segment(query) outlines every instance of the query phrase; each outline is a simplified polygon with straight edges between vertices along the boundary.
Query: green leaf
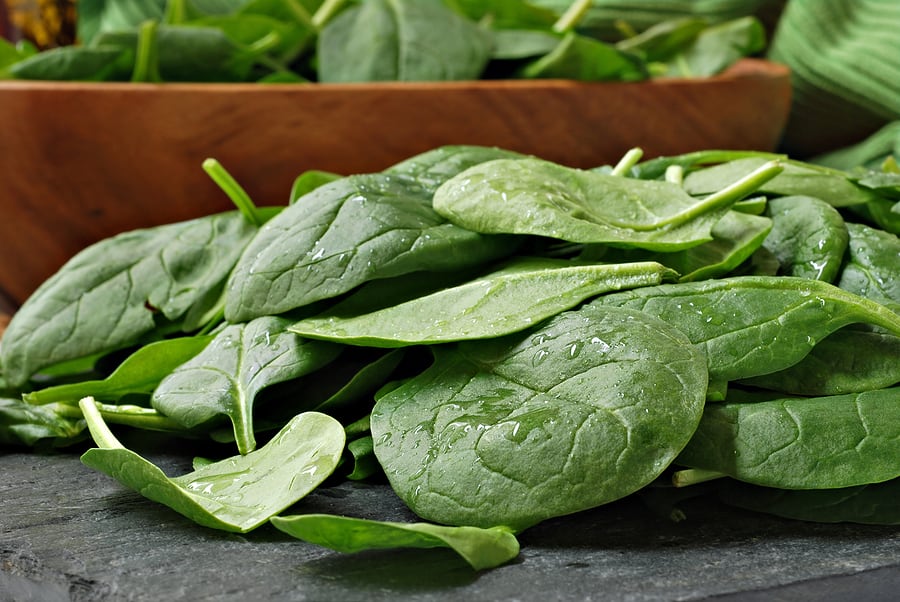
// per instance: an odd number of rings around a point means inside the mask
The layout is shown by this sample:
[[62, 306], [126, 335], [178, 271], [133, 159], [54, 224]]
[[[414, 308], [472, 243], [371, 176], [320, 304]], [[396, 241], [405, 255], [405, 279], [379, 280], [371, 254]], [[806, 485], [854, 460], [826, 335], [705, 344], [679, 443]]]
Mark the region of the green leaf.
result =
[[80, 402], [93, 437], [100, 447], [88, 450], [80, 457], [85, 465], [105, 473], [151, 500], [161, 503], [203, 526], [234, 532], [247, 532], [257, 527], [307, 495], [335, 470], [344, 446], [344, 433], [340, 423], [326, 415], [312, 412], [299, 414], [263, 447], [249, 454], [236, 456], [205, 465], [190, 473], [176, 477], [167, 477], [159, 468], [136, 453], [122, 447], [109, 431], [89, 398]]
[[740, 59], [763, 51], [766, 46], [766, 34], [763, 25], [756, 17], [749, 16], [713, 25], [699, 32], [694, 40], [676, 56], [669, 59], [667, 75], [678, 77], [708, 77], [718, 74]]
[[900, 312], [900, 239], [896, 235], [860, 224], [847, 223], [849, 241], [847, 258], [837, 284], [843, 289], [888, 306]]
[[380, 395], [370, 418], [376, 453], [394, 490], [418, 516], [438, 523], [487, 527], [504, 525], [518, 531], [546, 519], [594, 507], [628, 495], [655, 479], [670, 463], [692, 435], [704, 403], [707, 379], [705, 358], [681, 333], [658, 319], [636, 311], [588, 306], [560, 314], [538, 329], [500, 339], [432, 347], [436, 362], [427, 371]]
[[422, 523], [406, 523], [379, 521], [322, 514], [308, 514], [271, 518], [272, 525], [296, 538], [341, 552], [350, 553], [373, 549], [410, 548], [450, 548], [459, 554], [476, 570], [495, 568], [513, 559], [519, 554], [519, 545], [514, 535], [507, 529], [501, 528], [451, 527]]
[[548, 54], [523, 67], [518, 74], [521, 78], [532, 79], [540, 78], [567, 79], [582, 81], [641, 81], [650, 77], [646, 65], [638, 56], [619, 50], [608, 44], [570, 31], [562, 37], [558, 45]]
[[853, 393], [889, 387], [900, 383], [900, 337], [886, 333], [873, 332], [846, 327], [830, 335], [818, 343], [807, 356], [792, 366], [774, 373], [743, 380], [744, 384], [771, 389], [790, 394], [811, 396]]
[[319, 36], [318, 51], [319, 79], [323, 82], [420, 81], [478, 80], [490, 57], [491, 35], [472, 21], [454, 12], [440, 2], [429, 0], [368, 0], [342, 12], [325, 26]]
[[[785, 170], [758, 188], [760, 192], [784, 196], [808, 196], [818, 198], [837, 208], [866, 203], [878, 197], [874, 191], [856, 185], [847, 173], [839, 170], [793, 160], [781, 160]], [[707, 194], [718, 190], [724, 185], [745, 176], [766, 163], [766, 157], [747, 157], [692, 172], [685, 177], [684, 184], [685, 191], [695, 195]]]
[[703, 349], [709, 361], [710, 380], [736, 380], [783, 370], [804, 358], [820, 339], [849, 324], [868, 323], [882, 327], [900, 337], [900, 316], [883, 306], [820, 281], [788, 277], [742, 276], [709, 281], [660, 285], [604, 295], [591, 302], [596, 305], [626, 307], [643, 311], [660, 318], [685, 333], [692, 342]]
[[704, 199], [692, 198], [677, 185], [667, 182], [639, 180], [569, 168], [547, 161], [526, 158], [518, 160], [494, 160], [474, 166], [445, 182], [435, 193], [433, 203], [435, 210], [457, 225], [477, 232], [531, 234], [578, 242], [624, 245], [663, 251], [675, 251], [711, 240], [711, 230], [734, 203], [781, 170], [774, 162]]
[[216, 289], [227, 277], [242, 250], [256, 230], [236, 211], [125, 233], [101, 241], [80, 252], [38, 288], [13, 317], [4, 335], [0, 354], [5, 376], [13, 386], [19, 386], [40, 369], [57, 363], [128, 347], [158, 327], [160, 321], [177, 321], [211, 290]]
[[816, 198], [804, 196], [790, 196], [773, 199], [769, 202], [768, 215], [773, 219], [773, 228], [763, 245], [777, 257], [781, 266], [780, 273], [785, 275], [834, 282], [840, 270], [849, 239], [847, 228], [841, 215], [833, 206]]
[[322, 342], [305, 340], [285, 330], [291, 321], [275, 317], [262, 317], [245, 324], [229, 325], [215, 335], [215, 339], [200, 353], [177, 368], [161, 382], [153, 393], [151, 401], [154, 408], [189, 428], [206, 423], [218, 416], [227, 416], [233, 423], [235, 438], [240, 454], [246, 454], [256, 448], [253, 424], [253, 407], [257, 394], [268, 386], [297, 378], [314, 371], [334, 360], [341, 350], [338, 346]]
[[719, 498], [727, 504], [753, 511], [768, 513], [786, 518], [824, 523], [848, 522], [852, 523], [882, 525], [900, 525], [900, 478], [885, 482], [838, 489], [810, 490], [791, 490], [761, 487], [730, 480], [722, 483], [718, 491]]
[[90, 396], [102, 400], [118, 400], [128, 394], [143, 393], [150, 394], [161, 380], [182, 364], [200, 353], [212, 340], [213, 336], [197, 336], [162, 340], [141, 347], [132, 354], [111, 374], [106, 379], [77, 382], [49, 387], [25, 394], [23, 398], [29, 403], [42, 404], [57, 402], [77, 403], [80, 399]]
[[430, 194], [434, 193], [443, 183], [467, 169], [476, 165], [497, 159], [519, 159], [527, 157], [519, 153], [492, 147], [469, 145], [446, 145], [421, 153], [395, 164], [384, 171], [385, 174], [411, 180]]
[[885, 481], [900, 477], [900, 387], [846, 395], [811, 398], [786, 398], [748, 403], [719, 403], [707, 405], [695, 434], [675, 462], [690, 467], [722, 472], [739, 480], [763, 486], [791, 489], [835, 489]]
[[300, 175], [295, 179], [290, 193], [289, 204], [293, 203], [306, 194], [326, 184], [327, 184], [344, 177], [338, 174], [317, 170], [307, 170]]
[[85, 428], [85, 424], [80, 415], [71, 417], [58, 404], [50, 404], [42, 406], [34, 406], [20, 399], [0, 396], [0, 445], [34, 447], [47, 440], [51, 440], [55, 445], [64, 445], [78, 440]]
[[132, 28], [149, 19], [161, 20], [164, 16], [167, 0], [78, 0], [77, 27], [79, 42], [84, 45], [90, 44], [98, 34], [105, 32]]
[[250, 244], [232, 274], [226, 298], [225, 318], [234, 323], [265, 315], [275, 315], [347, 292], [364, 282], [419, 271], [449, 271], [483, 263], [510, 253], [515, 249], [506, 237], [489, 237], [468, 231], [448, 223], [432, 209], [430, 193], [410, 181], [385, 174], [371, 174], [346, 177], [319, 187], [299, 199], [267, 223]]
[[115, 47], [98, 47], [65, 46], [42, 51], [10, 66], [9, 73], [14, 78], [30, 80], [61, 81], [127, 81], [132, 70], [135, 56], [133, 50]]
[[651, 262], [607, 265], [574, 264], [570, 261], [539, 258], [518, 258], [504, 266], [472, 281], [367, 314], [347, 314], [339, 303], [323, 313], [300, 321], [292, 325], [288, 330], [307, 337], [359, 345], [390, 347], [498, 337], [527, 329], [556, 314], [573, 307], [590, 297], [613, 290], [658, 284], [665, 278], [675, 276], [660, 264]]

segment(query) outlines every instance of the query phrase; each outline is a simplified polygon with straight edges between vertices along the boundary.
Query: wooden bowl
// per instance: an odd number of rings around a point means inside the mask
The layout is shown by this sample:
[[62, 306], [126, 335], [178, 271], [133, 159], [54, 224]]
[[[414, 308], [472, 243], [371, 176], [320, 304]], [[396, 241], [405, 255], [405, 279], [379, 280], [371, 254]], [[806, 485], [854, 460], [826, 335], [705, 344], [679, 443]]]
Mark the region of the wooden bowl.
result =
[[589, 167], [617, 161], [629, 148], [640, 146], [648, 157], [714, 148], [772, 150], [778, 142], [790, 108], [789, 70], [768, 61], [745, 59], [720, 76], [706, 79], [663, 79], [639, 83], [584, 83], [557, 80], [414, 83], [273, 85], [247, 84], [131, 84], [0, 82], [0, 290], [15, 306], [74, 254], [94, 241], [123, 231], [191, 218], [231, 208], [231, 204], [200, 167], [204, 158], [215, 157], [237, 178], [258, 205], [285, 204], [294, 178], [308, 168], [347, 174], [375, 171], [439, 145], [463, 143], [504, 147], [577, 167]]

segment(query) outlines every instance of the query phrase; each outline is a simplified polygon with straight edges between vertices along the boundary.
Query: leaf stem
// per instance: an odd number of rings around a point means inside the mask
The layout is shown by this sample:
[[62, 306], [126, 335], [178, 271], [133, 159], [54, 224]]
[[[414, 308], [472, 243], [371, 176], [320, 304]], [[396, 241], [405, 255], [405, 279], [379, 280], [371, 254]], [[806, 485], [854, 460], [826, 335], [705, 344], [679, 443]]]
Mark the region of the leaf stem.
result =
[[702, 202], [695, 205], [689, 210], [679, 216], [683, 222], [714, 209], [731, 205], [756, 191], [767, 182], [782, 172], [784, 168], [783, 162], [777, 160], [767, 162], [749, 174], [705, 198]]
[[680, 188], [683, 184], [684, 168], [680, 165], [674, 164], [667, 167], [665, 174], [665, 181], [678, 185]]
[[164, 16], [164, 21], [166, 24], [175, 25], [183, 24], [187, 19], [186, 0], [168, 0], [166, 4], [166, 8]]
[[260, 216], [257, 208], [248, 194], [215, 158], [207, 158], [202, 165], [203, 168], [214, 182], [221, 188], [247, 220], [258, 227], [264, 223], [264, 219]]
[[316, 30], [320, 30], [333, 18], [346, 2], [346, 0], [325, 0], [323, 3], [313, 15], [311, 21]]
[[611, 172], [611, 175], [616, 176], [625, 176], [631, 168], [635, 166], [640, 160], [643, 155], [642, 149], [638, 148], [632, 148], [624, 155], [614, 167]]
[[552, 26], [553, 31], [559, 33], [563, 33], [574, 29], [585, 15], [592, 4], [592, 0], [575, 0]]
[[310, 28], [314, 28], [312, 17], [305, 7], [296, 0], [282, 0], [282, 2], [287, 9], [294, 15], [298, 23], [299, 23]]
[[694, 468], [675, 471], [672, 475], [672, 484], [676, 487], [685, 487], [725, 477], [728, 475], [718, 471]]
[[124, 449], [124, 447], [113, 434], [104, 421], [97, 404], [94, 398], [89, 396], [84, 398], [79, 401], [79, 406], [85, 418], [87, 426], [94, 441], [99, 447], [107, 449]]
[[138, 35], [135, 64], [131, 79], [132, 82], [152, 82], [157, 83], [162, 81], [159, 71], [157, 36], [158, 21], [154, 20], [147, 20], [140, 25]]

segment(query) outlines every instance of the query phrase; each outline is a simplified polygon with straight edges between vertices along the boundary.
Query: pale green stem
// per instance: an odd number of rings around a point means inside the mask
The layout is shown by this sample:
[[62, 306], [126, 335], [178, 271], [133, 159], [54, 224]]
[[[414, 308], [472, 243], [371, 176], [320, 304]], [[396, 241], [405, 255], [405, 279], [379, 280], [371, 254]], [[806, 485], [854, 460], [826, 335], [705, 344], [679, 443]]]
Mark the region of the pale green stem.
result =
[[265, 222], [260, 216], [258, 210], [250, 197], [246, 192], [216, 159], [210, 158], [203, 161], [202, 167], [216, 184], [221, 188], [247, 220], [253, 224], [259, 226]]
[[162, 81], [159, 70], [157, 47], [157, 31], [158, 23], [154, 20], [149, 20], [142, 23], [139, 29], [134, 69], [131, 77], [131, 82], [158, 82]]
[[709, 211], [722, 207], [726, 207], [742, 199], [756, 191], [767, 182], [782, 172], [784, 168], [783, 164], [778, 160], [767, 162], [749, 174], [705, 198], [702, 202], [695, 205], [689, 210], [678, 216], [683, 222]]
[[107, 449], [114, 449], [119, 448], [124, 449], [124, 447], [113, 434], [104, 421], [96, 402], [93, 397], [85, 397], [79, 401], [79, 406], [85, 418], [87, 426], [94, 441], [99, 447]]
[[592, 4], [592, 0], [575, 0], [560, 17], [552, 27], [553, 31], [559, 33], [563, 33], [574, 29], [585, 15]]
[[642, 149], [638, 148], [632, 148], [626, 153], [614, 167], [612, 170], [611, 175], [616, 176], [625, 176], [631, 168], [635, 166], [639, 162], [643, 155]]
[[665, 174], [665, 180], [680, 187], [683, 185], [684, 168], [680, 165], [671, 165], [667, 167]]
[[343, 6], [347, 0], [325, 0], [313, 16], [311, 20], [313, 25], [317, 30], [321, 30]]
[[164, 17], [164, 23], [172, 25], [178, 25], [184, 23], [187, 17], [186, 4], [186, 0], [168, 0]]
[[685, 469], [674, 472], [672, 476], [672, 484], [676, 487], [685, 487], [725, 477], [728, 476], [724, 473], [717, 471], [702, 469]]
[[297, 22], [310, 28], [314, 28], [313, 22], [311, 16], [304, 6], [295, 0], [282, 0], [283, 3], [296, 18]]

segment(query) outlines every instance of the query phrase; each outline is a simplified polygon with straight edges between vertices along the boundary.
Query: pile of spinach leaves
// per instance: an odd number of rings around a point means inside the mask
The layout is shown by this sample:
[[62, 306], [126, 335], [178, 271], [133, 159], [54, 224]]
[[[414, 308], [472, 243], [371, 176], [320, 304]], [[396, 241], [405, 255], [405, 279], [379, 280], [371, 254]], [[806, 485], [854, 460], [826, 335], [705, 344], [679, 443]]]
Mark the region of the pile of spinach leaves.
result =
[[[0, 444], [58, 448], [93, 440], [82, 461], [205, 526], [244, 533], [267, 522], [301, 539], [344, 551], [396, 546], [451, 547], [477, 569], [500, 565], [518, 555], [517, 533], [541, 522], [628, 497], [656, 496], [703, 481], [727, 503], [804, 520], [899, 523], [897, 485], [900, 469], [900, 171], [891, 159], [880, 169], [842, 171], [760, 152], [711, 150], [643, 161], [637, 148], [617, 164], [584, 171], [496, 148], [453, 146], [434, 149], [376, 173], [343, 176], [312, 171], [298, 176], [285, 206], [258, 208], [216, 160], [203, 166], [239, 208], [234, 211], [114, 236], [82, 251], [40, 287], [13, 317], [0, 342], [3, 396], [0, 400]], [[303, 497], [329, 479], [385, 480], [423, 522], [407, 524], [303, 513]], [[172, 477], [120, 443], [112, 430], [139, 429], [208, 442], [211, 452], [188, 474]]]
[[576, 29], [591, 1], [576, 0], [562, 14], [519, 0], [205, 0], [80, 0], [78, 4], [78, 44], [39, 51], [25, 42], [15, 46], [0, 39], [0, 79], [162, 82], [253, 82], [276, 83], [305, 82], [435, 81], [511, 78], [563, 78], [590, 81], [637, 81], [656, 76], [701, 77], [714, 75], [742, 57], [763, 51], [766, 40], [762, 24], [752, 15], [721, 23], [686, 17], [660, 23], [642, 32], [629, 31], [621, 40], [598, 39]]

